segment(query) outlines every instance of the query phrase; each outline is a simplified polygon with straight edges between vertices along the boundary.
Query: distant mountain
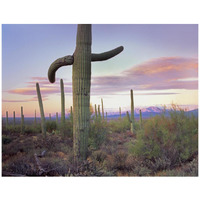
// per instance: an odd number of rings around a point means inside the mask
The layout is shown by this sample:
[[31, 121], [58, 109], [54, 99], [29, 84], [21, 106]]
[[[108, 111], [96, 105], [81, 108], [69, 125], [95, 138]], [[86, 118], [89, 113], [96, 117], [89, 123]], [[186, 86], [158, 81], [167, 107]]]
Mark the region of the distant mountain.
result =
[[[141, 107], [142, 116], [143, 118], [147, 118], [152, 117], [158, 115], [160, 115], [163, 111], [163, 109], [155, 106], [150, 106], [152, 107], [142, 108]], [[119, 112], [111, 112], [113, 113], [108, 113], [108, 118], [114, 118], [112, 119], [117, 118], [119, 117]], [[191, 116], [192, 114], [196, 117], [198, 117], [198, 109], [193, 110], [187, 111], [186, 112], [187, 114]], [[134, 113], [136, 119], [139, 119], [140, 108], [135, 108]], [[170, 109], [166, 109], [166, 114], [168, 117], [170, 110]], [[122, 112], [122, 117], [125, 117], [126, 116], [126, 112]], [[130, 115], [130, 110], [129, 113]]]

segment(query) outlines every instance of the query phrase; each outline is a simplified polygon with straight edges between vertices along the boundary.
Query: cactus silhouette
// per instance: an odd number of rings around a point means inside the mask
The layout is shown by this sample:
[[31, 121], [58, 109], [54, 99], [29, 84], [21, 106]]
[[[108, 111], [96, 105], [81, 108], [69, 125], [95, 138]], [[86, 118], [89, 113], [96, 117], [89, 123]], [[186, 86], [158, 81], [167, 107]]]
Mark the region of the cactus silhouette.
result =
[[36, 88], [38, 99], [40, 111], [41, 119], [41, 126], [42, 132], [46, 138], [46, 125], [44, 112], [42, 99], [40, 91], [39, 83], [36, 83]]
[[75, 165], [81, 162], [87, 158], [88, 146], [88, 135], [90, 124], [90, 97], [91, 75], [91, 61], [103, 61], [111, 58], [117, 55], [123, 50], [122, 46], [107, 52], [96, 54], [91, 53], [92, 33], [91, 29], [91, 25], [85, 24], [80, 24], [77, 29], [76, 46], [75, 52], [71, 57], [71, 55], [60, 58], [54, 61], [51, 65], [48, 71], [48, 78], [51, 83], [55, 82], [55, 73], [60, 67], [73, 64], [72, 73], [73, 97], [73, 139], [74, 159]]

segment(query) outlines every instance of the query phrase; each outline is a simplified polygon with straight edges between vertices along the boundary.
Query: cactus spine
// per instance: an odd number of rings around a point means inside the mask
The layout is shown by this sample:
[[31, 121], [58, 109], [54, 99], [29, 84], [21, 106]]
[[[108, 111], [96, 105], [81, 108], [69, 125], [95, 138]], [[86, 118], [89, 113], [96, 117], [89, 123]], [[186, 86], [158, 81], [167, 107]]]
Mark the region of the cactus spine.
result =
[[24, 120], [23, 107], [21, 107], [21, 132], [23, 135], [24, 131]]
[[42, 99], [40, 91], [39, 83], [36, 83], [36, 87], [38, 99], [40, 111], [41, 119], [41, 126], [42, 132], [46, 138], [46, 125], [44, 112]]
[[61, 79], [60, 82], [61, 96], [61, 134], [65, 135], [65, 101], [64, 88], [63, 79]]
[[131, 130], [132, 134], [134, 130], [134, 106], [133, 95], [133, 91], [131, 88]]
[[8, 130], [8, 111], [6, 111], [6, 130]]
[[58, 69], [63, 66], [68, 65], [73, 65], [72, 72], [72, 77], [73, 99], [73, 139], [74, 161], [76, 165], [81, 162], [87, 158], [88, 148], [88, 134], [90, 126], [90, 97], [91, 75], [91, 61], [101, 61], [109, 59], [115, 56], [124, 50], [122, 46], [107, 52], [96, 54], [91, 53], [91, 45], [92, 41], [91, 34], [92, 36], [91, 29], [91, 25], [87, 24], [80, 24], [77, 29], [76, 46], [75, 52], [74, 52], [73, 56], [66, 56], [58, 59], [53, 62], [50, 67], [48, 71], [48, 77], [50, 82], [55, 82], [55, 74]]
[[103, 103], [103, 99], [101, 99], [102, 109], [102, 117], [104, 121], [104, 110]]
[[13, 124], [14, 128], [16, 124], [15, 117], [15, 111], [13, 111]]

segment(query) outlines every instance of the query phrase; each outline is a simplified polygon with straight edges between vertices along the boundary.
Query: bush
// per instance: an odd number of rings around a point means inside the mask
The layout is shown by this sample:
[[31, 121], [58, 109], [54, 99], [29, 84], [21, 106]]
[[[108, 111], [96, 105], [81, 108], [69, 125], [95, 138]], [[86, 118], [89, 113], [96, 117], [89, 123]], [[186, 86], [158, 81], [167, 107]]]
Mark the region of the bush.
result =
[[115, 132], [119, 133], [127, 131], [125, 130], [130, 130], [130, 123], [127, 118], [128, 117], [124, 117], [124, 118], [116, 120], [112, 120], [109, 122], [109, 126], [112, 132]]
[[184, 111], [173, 106], [170, 112], [170, 116], [166, 116], [165, 113], [160, 116], [156, 116], [148, 120], [144, 125], [144, 129], [137, 132], [137, 139], [135, 144], [129, 144], [129, 151], [134, 155], [141, 158], [150, 160], [153, 162], [157, 169], [164, 169], [169, 168], [169, 164], [170, 162], [170, 167], [181, 164], [191, 158], [198, 150], [198, 120], [194, 117], [190, 117], [186, 115]]
[[106, 135], [107, 136], [109, 131], [108, 130], [107, 122], [98, 120], [95, 120], [94, 123], [91, 124], [89, 135], [89, 142], [88, 140], [90, 148], [96, 150], [100, 148], [100, 147], [106, 139]]
[[46, 124], [46, 128], [47, 132], [51, 133], [57, 129], [57, 123], [54, 121], [47, 121]]

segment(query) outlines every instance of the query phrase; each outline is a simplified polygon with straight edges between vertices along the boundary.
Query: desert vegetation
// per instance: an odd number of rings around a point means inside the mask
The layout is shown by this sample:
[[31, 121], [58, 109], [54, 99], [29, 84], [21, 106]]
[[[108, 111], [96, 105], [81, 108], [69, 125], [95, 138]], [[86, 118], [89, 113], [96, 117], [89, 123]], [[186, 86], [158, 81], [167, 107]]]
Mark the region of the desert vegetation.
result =
[[33, 120], [32, 124], [24, 124], [24, 128], [22, 133], [20, 123], [11, 124], [4, 120], [2, 130], [2, 175], [5, 176], [198, 176], [198, 119], [194, 116], [188, 116], [185, 111], [172, 104], [171, 111], [167, 114], [164, 108], [162, 114], [146, 119], [140, 120], [134, 120], [134, 133], [131, 132], [130, 122], [127, 116], [122, 118], [115, 119], [107, 121], [105, 117], [103, 120], [102, 112], [95, 115], [95, 108], [91, 109], [90, 127], [88, 139], [88, 155], [86, 160], [81, 163], [78, 167], [74, 165], [73, 158], [73, 129], [71, 117], [65, 119], [65, 134], [63, 134], [63, 124], [59, 121], [57, 124], [56, 119], [46, 120], [46, 136], [42, 132], [40, 121], [38, 119], [36, 125]]

